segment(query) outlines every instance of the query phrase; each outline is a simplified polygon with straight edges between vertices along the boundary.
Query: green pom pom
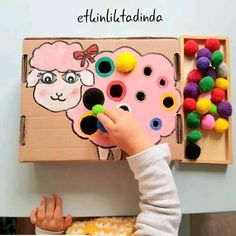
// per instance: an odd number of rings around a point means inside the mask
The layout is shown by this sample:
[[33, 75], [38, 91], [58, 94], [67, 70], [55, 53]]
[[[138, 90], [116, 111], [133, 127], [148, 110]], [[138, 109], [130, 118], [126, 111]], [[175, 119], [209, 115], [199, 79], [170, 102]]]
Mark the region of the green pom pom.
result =
[[219, 51], [215, 51], [211, 56], [211, 62], [212, 66], [217, 67], [219, 67], [222, 62], [223, 62], [224, 58], [224, 56], [222, 52], [218, 50]]
[[210, 110], [209, 111], [210, 114], [214, 116], [217, 115], [217, 106], [216, 105], [212, 103], [211, 106]]
[[194, 112], [190, 112], [187, 116], [187, 126], [190, 128], [198, 128], [200, 124], [200, 115], [198, 113]]
[[211, 91], [214, 88], [215, 84], [215, 83], [212, 77], [210, 76], [206, 76], [202, 78], [199, 83], [199, 90], [204, 93], [207, 92]]
[[104, 113], [105, 111], [104, 107], [102, 106], [104, 105], [98, 104], [96, 106], [95, 104], [92, 108], [93, 117], [94, 115], [95, 117], [100, 113]]
[[187, 135], [187, 141], [190, 143], [195, 143], [201, 139], [202, 138], [202, 134], [201, 132], [197, 130], [192, 130], [194, 131], [190, 131]]

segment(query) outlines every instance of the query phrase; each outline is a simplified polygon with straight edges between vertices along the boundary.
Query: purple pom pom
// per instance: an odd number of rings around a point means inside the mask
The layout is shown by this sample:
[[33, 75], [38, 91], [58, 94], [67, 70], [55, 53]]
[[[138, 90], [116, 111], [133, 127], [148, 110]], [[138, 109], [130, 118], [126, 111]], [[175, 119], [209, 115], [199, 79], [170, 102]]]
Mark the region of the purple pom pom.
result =
[[200, 48], [202, 49], [198, 50], [197, 55], [197, 59], [201, 57], [206, 57], [210, 59], [212, 54], [211, 53], [209, 50], [210, 49], [204, 48]]
[[217, 111], [220, 117], [227, 118], [232, 115], [232, 107], [230, 103], [226, 101], [224, 101], [220, 103], [217, 108]]
[[204, 73], [204, 76], [211, 76], [214, 80], [217, 76], [217, 74], [214, 68], [213, 67], [209, 67]]
[[197, 68], [202, 71], [205, 71], [209, 68], [210, 64], [210, 60], [206, 57], [199, 57], [201, 58], [197, 59], [196, 64]]
[[187, 98], [194, 98], [196, 99], [199, 95], [199, 90], [198, 86], [199, 88], [198, 84], [194, 83], [195, 82], [191, 82], [187, 84], [184, 89], [184, 97]]

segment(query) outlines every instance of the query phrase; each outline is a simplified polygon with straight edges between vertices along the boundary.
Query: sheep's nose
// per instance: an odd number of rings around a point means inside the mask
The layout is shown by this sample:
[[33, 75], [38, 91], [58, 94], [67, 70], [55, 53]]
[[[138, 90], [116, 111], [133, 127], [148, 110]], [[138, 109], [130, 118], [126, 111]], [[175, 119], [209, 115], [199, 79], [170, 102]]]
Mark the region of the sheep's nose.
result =
[[119, 102], [120, 101], [124, 98], [126, 94], [126, 89], [127, 91], [125, 84], [123, 82], [119, 81], [112, 81], [108, 86], [106, 91], [108, 96], [111, 100]]
[[60, 97], [64, 94], [62, 93], [58, 94], [60, 93], [56, 93], [57, 96]]

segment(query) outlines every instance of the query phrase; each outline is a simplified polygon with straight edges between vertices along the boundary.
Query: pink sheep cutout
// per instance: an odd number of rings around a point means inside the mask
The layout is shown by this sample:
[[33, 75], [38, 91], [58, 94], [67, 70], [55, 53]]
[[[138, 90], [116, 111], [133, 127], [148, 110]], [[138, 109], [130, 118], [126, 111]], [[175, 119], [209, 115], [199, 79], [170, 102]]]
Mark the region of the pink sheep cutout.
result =
[[51, 43], [44, 43], [34, 50], [29, 63], [32, 69], [28, 75], [26, 87], [33, 87], [34, 91], [33, 95], [36, 103], [49, 110], [55, 112], [65, 111], [78, 105], [82, 96], [82, 86], [91, 87], [94, 83], [94, 76], [92, 72], [87, 69], [89, 63], [86, 61], [83, 66], [76, 58], [75, 60], [73, 53], [77, 51], [82, 51], [82, 47], [80, 43], [72, 43], [70, 44], [63, 41], [58, 41]]
[[[154, 144], [160, 143], [161, 138], [171, 135], [175, 129], [175, 119], [181, 105], [181, 97], [180, 92], [175, 88], [174, 72], [174, 68], [171, 62], [163, 55], [155, 53], [149, 53], [141, 56], [137, 51], [129, 47], [121, 47], [113, 52], [111, 51], [105, 51], [98, 54], [95, 58], [97, 64], [90, 64], [88, 68], [95, 75], [95, 83], [92, 88], [85, 88], [83, 101], [73, 108], [67, 111], [67, 116], [72, 122], [72, 129], [79, 137], [88, 139], [98, 147], [99, 159], [107, 159], [110, 152], [112, 152], [114, 159], [119, 159], [122, 155], [120, 150], [116, 148], [113, 142], [108, 138], [103, 136], [101, 131], [93, 127], [93, 131], [86, 133], [82, 125], [84, 123], [85, 117], [94, 121], [90, 123], [90, 128], [95, 125], [96, 119], [91, 117], [92, 114], [91, 109], [86, 106], [87, 95], [96, 96], [94, 88], [98, 89], [104, 96], [104, 104], [105, 109], [111, 109], [117, 107], [121, 107], [127, 109], [134, 114], [151, 138]], [[137, 58], [137, 64], [135, 68], [132, 72], [125, 74], [118, 72], [115, 67], [115, 58], [123, 52], [130, 52]], [[99, 63], [110, 64], [111, 71], [104, 74], [99, 72]], [[104, 63], [105, 60], [109, 62]]]

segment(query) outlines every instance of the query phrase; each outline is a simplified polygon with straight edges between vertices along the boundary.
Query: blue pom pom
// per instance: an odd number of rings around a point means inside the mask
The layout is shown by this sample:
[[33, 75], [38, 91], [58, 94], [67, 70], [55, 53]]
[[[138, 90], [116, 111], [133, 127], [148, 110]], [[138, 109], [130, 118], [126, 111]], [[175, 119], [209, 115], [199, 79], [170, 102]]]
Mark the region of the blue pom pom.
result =
[[107, 131], [101, 122], [98, 120], [97, 123], [97, 127], [100, 131], [104, 132], [108, 132]]

